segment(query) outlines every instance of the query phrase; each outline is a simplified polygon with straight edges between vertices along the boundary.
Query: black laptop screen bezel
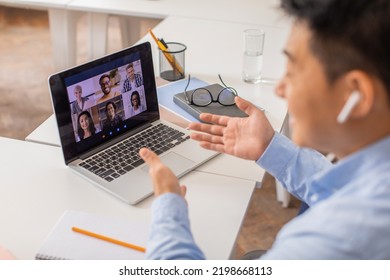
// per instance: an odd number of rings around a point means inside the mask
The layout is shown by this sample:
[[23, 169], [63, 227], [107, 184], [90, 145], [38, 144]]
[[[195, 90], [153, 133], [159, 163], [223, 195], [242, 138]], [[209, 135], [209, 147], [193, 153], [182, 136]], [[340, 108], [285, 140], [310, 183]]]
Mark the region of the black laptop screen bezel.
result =
[[[149, 41], [138, 45], [134, 46], [78, 66], [72, 68], [50, 76], [48, 81], [52, 99], [53, 107], [58, 127], [61, 144], [66, 164], [83, 157], [83, 155], [109, 142], [114, 141], [130, 131], [159, 119], [159, 112], [151, 47]], [[68, 95], [68, 88], [72, 83], [76, 84], [84, 79], [88, 79], [94, 76], [105, 74], [116, 68], [124, 66], [140, 59], [142, 74], [144, 95], [146, 99], [146, 110], [132, 117], [123, 120], [120, 126], [116, 127], [109, 131], [102, 130], [95, 134], [83, 140], [76, 140], [74, 126], [72, 122], [72, 112]], [[126, 79], [123, 76], [122, 80]]]

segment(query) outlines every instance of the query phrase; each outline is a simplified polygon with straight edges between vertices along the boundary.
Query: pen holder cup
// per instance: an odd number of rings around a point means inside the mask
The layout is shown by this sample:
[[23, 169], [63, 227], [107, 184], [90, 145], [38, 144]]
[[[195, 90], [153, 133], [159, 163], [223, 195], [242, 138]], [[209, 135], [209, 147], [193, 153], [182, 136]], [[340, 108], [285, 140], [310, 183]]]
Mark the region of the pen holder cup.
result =
[[184, 44], [179, 43], [175, 42], [166, 42], [167, 49], [163, 50], [159, 49], [159, 61], [160, 77], [166, 80], [170, 81], [174, 81], [185, 78], [185, 52], [187, 48]]

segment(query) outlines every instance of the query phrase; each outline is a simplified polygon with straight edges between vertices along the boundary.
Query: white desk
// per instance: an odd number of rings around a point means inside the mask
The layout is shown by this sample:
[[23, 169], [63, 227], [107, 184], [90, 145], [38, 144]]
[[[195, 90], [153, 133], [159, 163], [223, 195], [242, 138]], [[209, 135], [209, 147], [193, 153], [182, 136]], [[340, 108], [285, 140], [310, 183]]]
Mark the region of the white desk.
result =
[[46, 10], [52, 8], [54, 8], [65, 9], [67, 4], [72, 0], [0, 0], [0, 4], [7, 6], [20, 8], [35, 9], [41, 9]]
[[[241, 80], [243, 45], [243, 31], [248, 28], [263, 28], [266, 33], [263, 64], [263, 77], [277, 80], [283, 75], [285, 59], [282, 52], [289, 31], [285, 28], [268, 27], [263, 25], [245, 24], [210, 20], [196, 19], [172, 16], [167, 18], [153, 29], [156, 36], [161, 37], [166, 41], [175, 41], [183, 43], [187, 46], [185, 61], [186, 74], [200, 79], [209, 83], [219, 82], [218, 75], [219, 73], [227, 85], [236, 89], [239, 95], [265, 109], [276, 130], [280, 130], [287, 111], [286, 102], [275, 95], [274, 90], [274, 85], [250, 84], [246, 83]], [[151, 36], [147, 35], [139, 41], [151, 41], [155, 73], [158, 77], [158, 49]]]
[[[267, 116], [275, 130], [281, 132], [287, 112], [286, 102], [275, 95], [273, 85], [256, 84], [256, 85], [245, 83], [241, 79], [243, 40], [243, 30], [250, 28], [261, 28], [265, 30], [266, 36], [264, 47], [263, 76], [268, 79], [276, 80], [283, 75], [285, 59], [282, 53], [288, 34], [288, 27], [263, 24], [253, 24], [180, 17], [171, 15], [153, 29], [156, 36], [161, 37], [166, 41], [177, 41], [187, 45], [186, 58], [186, 73], [210, 83], [219, 82], [217, 75], [219, 73], [227, 85], [236, 89], [240, 96], [265, 109]], [[201, 166], [198, 170], [209, 171], [219, 174], [254, 180], [261, 182], [264, 172], [255, 163], [238, 159], [222, 154], [217, 160], [209, 162]], [[282, 202], [283, 206], [287, 208], [289, 201], [289, 194], [278, 184], [277, 191], [277, 199]], [[152, 48], [154, 63], [155, 74], [158, 75], [158, 50], [156, 46]], [[149, 41], [155, 44], [149, 35], [139, 41]], [[264, 21], [269, 23], [272, 19], [268, 18]]]
[[[260, 184], [264, 175], [264, 170], [260, 168], [253, 162], [240, 159], [229, 155], [221, 154], [196, 169], [198, 171], [214, 174], [250, 180], [258, 182], [258, 186]], [[61, 146], [54, 114], [52, 115], [34, 131], [26, 137], [25, 141], [58, 147]]]
[[41, 144], [49, 145], [59, 147], [61, 146], [61, 144], [59, 136], [58, 128], [56, 124], [56, 120], [54, 114], [53, 114], [38, 127], [25, 138], [26, 141], [33, 142]]
[[[265, 44], [264, 71], [265, 76], [276, 79], [282, 74], [284, 59], [282, 55], [282, 49], [288, 32], [283, 28], [278, 28], [227, 22], [177, 17], [169, 17], [159, 24], [154, 30], [155, 34], [168, 40], [175, 40], [186, 44], [188, 48], [186, 54], [186, 72], [209, 83], [219, 82], [217, 74], [221, 74], [226, 84], [235, 88], [241, 96], [266, 109], [266, 113], [276, 131], [281, 131], [282, 126], [287, 110], [285, 102], [274, 95], [273, 85], [256, 85], [244, 83], [241, 79], [242, 47], [242, 30], [251, 27], [263, 27], [267, 32]], [[261, 182], [265, 171], [261, 169], [253, 162], [243, 160], [226, 155], [220, 155], [215, 159], [201, 166], [197, 170], [223, 175], [236, 177]], [[25, 140], [59, 146], [60, 143], [54, 117], [51, 117], [28, 136]], [[154, 42], [152, 47], [155, 72], [158, 73], [158, 52]], [[147, 34], [141, 41], [152, 40]]]
[[[85, 180], [66, 167], [59, 148], [47, 145], [43, 145], [4, 138], [0, 138], [0, 166], [7, 172], [2, 172], [2, 182], [0, 186], [0, 203], [2, 210], [0, 214], [1, 227], [0, 244], [9, 249], [18, 259], [32, 259], [46, 236], [65, 210], [75, 210], [122, 218], [126, 218], [136, 221], [150, 221], [150, 207], [153, 197], [149, 198], [135, 206], [128, 205]], [[188, 186], [187, 200], [190, 207], [190, 213], [191, 225], [195, 239], [209, 259], [227, 259], [231, 254], [254, 187], [254, 181], [232, 178], [199, 172], [191, 172], [180, 181]]]

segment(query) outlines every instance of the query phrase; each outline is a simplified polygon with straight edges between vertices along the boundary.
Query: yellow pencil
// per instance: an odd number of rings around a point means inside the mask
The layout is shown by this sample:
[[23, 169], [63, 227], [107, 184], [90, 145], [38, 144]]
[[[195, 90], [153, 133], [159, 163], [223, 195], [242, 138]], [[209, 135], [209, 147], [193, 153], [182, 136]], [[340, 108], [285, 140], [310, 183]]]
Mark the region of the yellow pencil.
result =
[[167, 53], [168, 50], [164, 45], [154, 34], [150, 28], [148, 31], [156, 43], [158, 47], [163, 53], [165, 57], [171, 65], [174, 70], [178, 71], [181, 76], [184, 76], [184, 72], [183, 69], [170, 53]]
[[122, 246], [136, 250], [141, 252], [145, 252], [147, 250], [143, 247], [142, 247], [132, 244], [122, 241], [118, 240], [99, 234], [82, 229], [81, 229], [77, 227], [72, 227], [72, 230], [79, 233], [92, 237], [109, 242]]

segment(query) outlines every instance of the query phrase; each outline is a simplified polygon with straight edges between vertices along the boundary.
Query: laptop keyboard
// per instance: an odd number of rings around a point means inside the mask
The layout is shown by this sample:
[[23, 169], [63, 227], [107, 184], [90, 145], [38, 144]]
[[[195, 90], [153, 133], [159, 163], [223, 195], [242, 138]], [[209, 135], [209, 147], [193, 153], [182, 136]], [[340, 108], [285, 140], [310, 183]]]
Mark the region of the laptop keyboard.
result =
[[101, 152], [100, 153], [85, 160], [81, 163], [79, 165], [109, 182], [110, 182], [140, 165], [144, 163], [138, 154], [139, 148], [146, 147], [152, 150], [157, 154], [160, 154], [176, 146], [189, 139], [190, 137], [179, 131], [160, 123], [117, 144]]

